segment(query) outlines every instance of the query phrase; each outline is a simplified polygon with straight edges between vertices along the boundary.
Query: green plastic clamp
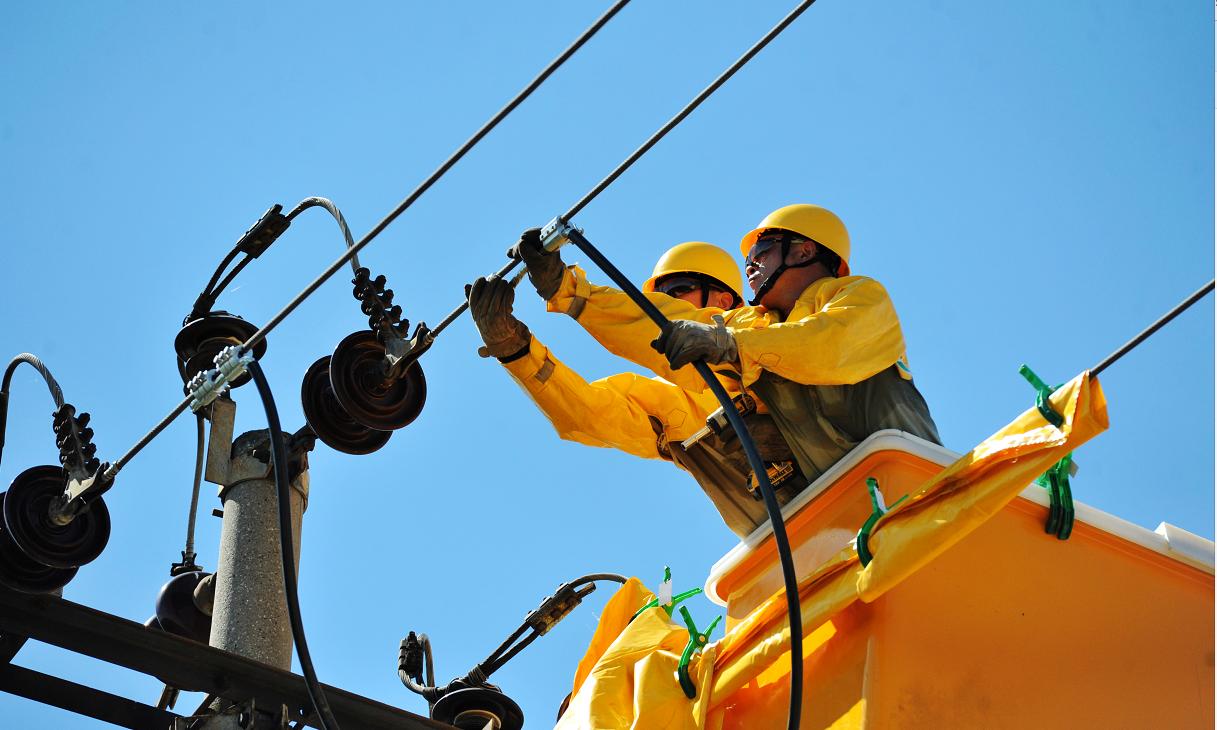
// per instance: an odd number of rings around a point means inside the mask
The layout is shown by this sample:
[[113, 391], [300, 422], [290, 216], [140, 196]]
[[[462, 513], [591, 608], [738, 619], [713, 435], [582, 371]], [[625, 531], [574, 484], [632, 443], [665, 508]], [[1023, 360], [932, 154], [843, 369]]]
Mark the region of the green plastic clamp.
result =
[[685, 695], [690, 699], [695, 699], [697, 691], [696, 687], [689, 675], [688, 665], [693, 655], [708, 644], [709, 637], [723, 616], [716, 617], [704, 632], [698, 630], [689, 612], [685, 606], [680, 606], [679, 610], [683, 620], [689, 632], [689, 637], [678, 664], [677, 675], [679, 683]]
[[[662, 607], [670, 618], [673, 612], [679, 603], [703, 592], [701, 588], [694, 588], [672, 596], [671, 603], [663, 604]], [[648, 609], [662, 605], [659, 602], [659, 596], [656, 595], [636, 611], [631, 617], [630, 622], [631, 622]], [[664, 578], [660, 585], [671, 585], [671, 573], [669, 565], [664, 567]]]
[[1051, 395], [1059, 386], [1055, 388], [1049, 386], [1024, 363], [1019, 369], [1019, 373], [1037, 390], [1036, 406], [1039, 411], [1048, 422], [1055, 427], [1060, 428], [1064, 423], [1064, 417], [1052, 407], [1049, 399]]
[[[1067, 540], [1071, 533], [1074, 520], [1074, 511], [1070, 481], [1070, 473], [1074, 469], [1071, 452], [1055, 464], [1036, 480], [1037, 484], [1046, 488], [1049, 494], [1049, 515], [1045, 525], [1045, 532], [1056, 535], [1059, 540]], [[1055, 427], [1060, 428], [1064, 423], [1064, 417], [1052, 407], [1049, 400], [1050, 395], [1061, 386], [1049, 387], [1024, 363], [1020, 366], [1019, 373], [1037, 390], [1036, 407], [1046, 420]]]
[[1066, 540], [1070, 537], [1074, 521], [1074, 509], [1070, 481], [1070, 476], [1074, 467], [1071, 451], [1037, 479], [1036, 483], [1048, 490], [1049, 498], [1049, 515], [1045, 525], [1045, 533], [1054, 534], [1060, 540]]
[[906, 499], [908, 495], [903, 496], [893, 504], [891, 508], [886, 507], [877, 479], [868, 476], [866, 482], [872, 505], [872, 513], [863, 524], [857, 535], [856, 542], [856, 549], [862, 566], [866, 567], [871, 561], [873, 557], [868, 544], [871, 533], [879, 519], [896, 507]]

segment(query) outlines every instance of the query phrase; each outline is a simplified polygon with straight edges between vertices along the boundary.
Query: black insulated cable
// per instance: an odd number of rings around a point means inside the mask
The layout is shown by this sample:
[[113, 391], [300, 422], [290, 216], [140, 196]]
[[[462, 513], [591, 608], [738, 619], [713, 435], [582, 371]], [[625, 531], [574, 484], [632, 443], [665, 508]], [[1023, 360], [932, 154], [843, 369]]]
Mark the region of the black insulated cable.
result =
[[[618, 178], [739, 70], [817, 0], [804, 0], [732, 64], [611, 172], [568, 210], [561, 218], [567, 221], [571, 219]], [[431, 333], [432, 340], [449, 324], [469, 308], [466, 300], [450, 313]], [[492, 276], [502, 279], [518, 265], [520, 259], [512, 259]]]
[[256, 361], [251, 361], [247, 368], [254, 382], [265, 409], [270, 433], [272, 465], [275, 479], [278, 509], [282, 564], [287, 607], [298, 658], [306, 683], [306, 688], [324, 730], [340, 730], [316, 675], [304, 632], [297, 592], [297, 578], [294, 558], [290, 498], [290, 480], [288, 472], [288, 459], [284, 443], [284, 436], [270, 386], [262, 370]]
[[[196, 301], [186, 322], [206, 314], [219, 296], [249, 263], [263, 254], [282, 234], [299, 214], [313, 207], [320, 207], [329, 212], [340, 228], [347, 250], [353, 248], [355, 244], [349, 227], [338, 207], [329, 199], [317, 196], [310, 196], [299, 203], [286, 215], [281, 214], [282, 206], [275, 204], [244, 234], [222, 260]], [[356, 272], [360, 265], [357, 255], [351, 255], [350, 260], [352, 271]], [[232, 269], [227, 269], [240, 253], [246, 254]], [[219, 278], [227, 270], [227, 274]]]
[[[798, 730], [801, 720], [802, 690], [802, 625], [797, 580], [785, 525], [766, 470], [747, 428], [726, 391], [704, 362], [695, 362], [694, 366], [719, 401], [728, 419], [739, 438], [759, 487], [774, 534], [775, 546], [779, 555], [787, 603], [791, 647], [790, 700], [787, 729]], [[805, 0], [799, 4], [607, 176], [569, 209], [560, 219], [568, 222], [666, 135], [813, 4], [816, 0]], [[662, 329], [668, 325], [668, 321], [620, 271], [577, 231], [572, 231], [570, 240], [587, 255]], [[520, 261], [515, 258], [495, 273], [495, 277], [504, 278]], [[469, 307], [466, 301], [443, 321], [445, 326]]]
[[[377, 225], [294, 298], [243, 345], [240, 351], [245, 352], [260, 342], [281, 322], [346, 263], [354, 257], [437, 181], [470, 150], [547, 79], [556, 70], [588, 41], [614, 16], [628, 4], [629, 0], [618, 0], [506, 105], [489, 120]], [[121, 469], [182, 413], [189, 407], [192, 399], [188, 396], [146, 434], [130, 449], [111, 465], [105, 475], [107, 479], [113, 479]]]
[[[790, 631], [790, 699], [787, 729], [798, 730], [801, 719], [802, 693], [802, 631], [801, 608], [792, 554], [781, 511], [766, 469], [747, 426], [725, 389], [704, 361], [695, 361], [693, 365], [722, 406], [724, 413], [738, 437], [757, 482], [773, 530], [775, 546], [779, 556], [786, 598]], [[671, 323], [639, 289], [576, 229], [569, 232], [570, 240], [619, 286], [662, 331]]]
[[1118, 349], [1097, 365], [1091, 369], [1091, 376], [1096, 377], [1104, 370], [1139, 345], [1185, 310], [1189, 308], [1206, 295], [1214, 290], [1216, 279], [1210, 281], [1125, 344]]

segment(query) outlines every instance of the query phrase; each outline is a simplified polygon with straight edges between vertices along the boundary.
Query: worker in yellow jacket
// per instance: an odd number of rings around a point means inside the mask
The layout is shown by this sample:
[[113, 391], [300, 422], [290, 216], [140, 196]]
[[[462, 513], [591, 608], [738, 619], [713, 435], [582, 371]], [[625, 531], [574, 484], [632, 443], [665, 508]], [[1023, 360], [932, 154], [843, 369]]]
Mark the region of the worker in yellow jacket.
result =
[[[561, 438], [592, 446], [616, 448], [639, 457], [666, 459], [691, 472], [722, 514], [727, 526], [743, 537], [765, 520], [766, 512], [745, 490], [749, 471], [743, 455], [727, 459], [699, 448], [685, 450], [683, 442], [706, 428], [706, 419], [719, 405], [709, 390], [687, 391], [667, 381], [631, 373], [616, 374], [590, 383], [562, 362], [513, 315], [514, 290], [506, 280], [483, 277], [469, 287], [470, 312], [485, 344], [483, 355], [496, 357], [548, 418]], [[742, 276], [731, 254], [706, 242], [685, 242], [673, 247], [659, 259], [643, 290], [657, 297], [687, 302], [694, 307], [728, 311], [742, 305]], [[564, 274], [561, 269], [542, 274], [537, 266], [532, 280], [542, 298], [551, 298]], [[561, 267], [560, 258], [546, 261]]]
[[[706, 386], [689, 363], [703, 358], [736, 397], [783, 503], [819, 476], [867, 436], [882, 429], [899, 429], [938, 444], [940, 439], [926, 402], [914, 385], [899, 321], [885, 289], [871, 278], [850, 275], [848, 229], [836, 215], [820, 206], [802, 204], [783, 207], [768, 215], [740, 241], [749, 284], [755, 294], [750, 306], [728, 311], [653, 294], [646, 295], [673, 322], [663, 333], [625, 294], [614, 289], [590, 284], [581, 268], [564, 266], [557, 252], [546, 252], [536, 237], [523, 237], [518, 250], [550, 311], [569, 313], [608, 350], [647, 368], [690, 393], [702, 393]], [[721, 427], [685, 441], [686, 449], [704, 448], [738, 460], [739, 444]]]

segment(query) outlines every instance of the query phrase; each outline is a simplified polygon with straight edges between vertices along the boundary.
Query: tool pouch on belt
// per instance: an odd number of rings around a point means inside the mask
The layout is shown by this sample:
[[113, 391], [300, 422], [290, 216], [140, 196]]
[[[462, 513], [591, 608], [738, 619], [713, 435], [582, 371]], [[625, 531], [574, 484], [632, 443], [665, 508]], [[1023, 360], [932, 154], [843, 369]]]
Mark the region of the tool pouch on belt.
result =
[[[708, 418], [708, 427], [681, 444], [669, 444], [672, 460], [692, 474], [711, 500], [729, 528], [739, 536], [745, 536], [769, 519], [738, 437], [726, 422], [720, 410]], [[737, 406], [756, 443], [762, 460], [766, 462], [779, 504], [784, 504], [807, 485], [789, 448], [770, 415], [756, 412], [755, 402], [745, 395], [736, 399]]]

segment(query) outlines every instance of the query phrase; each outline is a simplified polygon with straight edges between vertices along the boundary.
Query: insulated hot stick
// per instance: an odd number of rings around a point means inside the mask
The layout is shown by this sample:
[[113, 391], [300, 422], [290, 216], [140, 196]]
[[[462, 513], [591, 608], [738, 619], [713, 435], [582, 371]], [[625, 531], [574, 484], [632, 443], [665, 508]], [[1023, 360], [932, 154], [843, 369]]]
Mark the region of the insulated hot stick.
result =
[[[614, 16], [628, 4], [629, 0], [618, 0], [507, 104], [494, 115], [375, 227], [295, 297], [261, 329], [253, 334], [242, 347], [243, 351], [257, 346], [280, 323], [345, 264], [352, 259], [390, 224], [406, 210], [468, 152], [606, 24]], [[180, 415], [190, 407], [193, 397], [188, 395], [105, 471], [104, 478], [111, 479]]]

